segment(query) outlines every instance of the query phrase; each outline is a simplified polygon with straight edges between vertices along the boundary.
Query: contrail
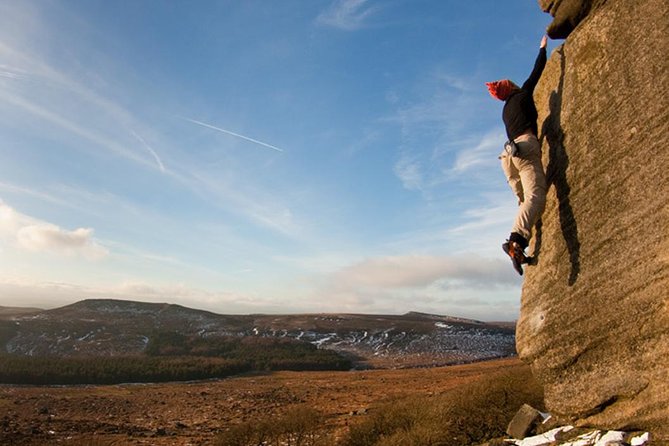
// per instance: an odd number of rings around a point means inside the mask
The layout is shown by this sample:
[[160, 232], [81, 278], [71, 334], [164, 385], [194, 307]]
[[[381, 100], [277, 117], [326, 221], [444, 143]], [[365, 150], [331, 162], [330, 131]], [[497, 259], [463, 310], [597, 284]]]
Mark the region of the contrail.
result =
[[188, 118], [182, 118], [192, 123], [219, 131], [239, 138], [249, 141], [268, 148], [281, 152], [285, 151], [284, 150], [275, 146], [254, 139], [243, 135], [239, 134], [208, 124], [195, 120]]
[[165, 166], [163, 164], [157, 153], [149, 146], [143, 138], [138, 135], [135, 131], [131, 130], [132, 135], [152, 154], [156, 161], [161, 171], [164, 173], [166, 172]]

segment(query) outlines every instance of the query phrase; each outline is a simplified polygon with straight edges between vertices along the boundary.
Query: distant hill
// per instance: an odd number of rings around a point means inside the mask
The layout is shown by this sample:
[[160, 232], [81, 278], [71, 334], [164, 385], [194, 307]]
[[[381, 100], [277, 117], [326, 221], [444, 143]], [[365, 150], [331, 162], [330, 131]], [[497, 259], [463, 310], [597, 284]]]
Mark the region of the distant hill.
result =
[[151, 303], [106, 299], [92, 299], [51, 310], [19, 312], [0, 321], [0, 341], [8, 353], [36, 356], [54, 355], [61, 356], [109, 356], [135, 354], [144, 352], [151, 338], [160, 333], [173, 332], [181, 335], [201, 337], [255, 337], [290, 338], [347, 355], [360, 364], [377, 367], [404, 367], [452, 364], [515, 355], [515, 337], [513, 328], [503, 324], [490, 324], [474, 320], [412, 312], [402, 315], [328, 314], [264, 315], [225, 315], [164, 303]]
[[16, 316], [30, 314], [38, 313], [44, 311], [43, 309], [22, 307], [10, 307], [0, 306], [0, 318], [3, 318]]

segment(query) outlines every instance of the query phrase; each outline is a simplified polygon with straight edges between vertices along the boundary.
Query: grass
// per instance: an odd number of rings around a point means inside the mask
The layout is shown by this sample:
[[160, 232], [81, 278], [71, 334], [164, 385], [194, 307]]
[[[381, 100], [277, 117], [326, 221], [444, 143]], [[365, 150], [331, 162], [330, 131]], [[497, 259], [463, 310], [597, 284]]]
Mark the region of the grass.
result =
[[278, 416], [260, 419], [234, 426], [217, 438], [216, 446], [331, 446], [471, 446], [504, 436], [507, 425], [521, 406], [526, 403], [538, 408], [543, 407], [543, 392], [541, 386], [535, 381], [527, 368], [510, 371], [495, 372], [455, 389], [436, 396], [424, 396], [395, 399], [373, 407], [360, 422], [351, 426], [343, 438], [336, 441], [333, 436], [324, 432], [324, 417], [306, 405], [290, 409]]
[[323, 430], [323, 416], [317, 411], [307, 406], [302, 405], [290, 409], [280, 416], [254, 420], [234, 426], [217, 438], [215, 446], [255, 446], [259, 445], [268, 446], [329, 446], [334, 443]]
[[539, 384], [533, 379], [528, 369], [521, 372], [506, 372], [496, 373], [436, 397], [415, 397], [387, 403], [372, 410], [369, 417], [351, 428], [347, 436], [340, 442], [340, 446], [416, 446], [475, 445], [503, 435], [510, 420], [522, 404], [526, 403], [541, 408], [543, 403], [543, 393]]

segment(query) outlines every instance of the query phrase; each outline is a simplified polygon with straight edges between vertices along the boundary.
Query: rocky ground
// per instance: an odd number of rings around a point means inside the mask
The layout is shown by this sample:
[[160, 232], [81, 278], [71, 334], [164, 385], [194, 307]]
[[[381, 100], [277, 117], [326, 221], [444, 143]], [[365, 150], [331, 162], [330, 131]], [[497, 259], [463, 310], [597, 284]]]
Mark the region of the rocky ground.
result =
[[49, 444], [138, 445], [212, 445], [217, 434], [234, 424], [282, 412], [294, 405], [306, 405], [326, 414], [328, 430], [342, 433], [348, 424], [357, 420], [374, 403], [390, 398], [418, 394], [437, 394], [496, 370], [523, 367], [515, 358], [452, 367], [394, 370], [373, 370], [349, 372], [284, 372], [231, 378], [217, 381], [182, 383], [100, 386], [38, 387], [0, 385], [0, 443], [20, 446]]

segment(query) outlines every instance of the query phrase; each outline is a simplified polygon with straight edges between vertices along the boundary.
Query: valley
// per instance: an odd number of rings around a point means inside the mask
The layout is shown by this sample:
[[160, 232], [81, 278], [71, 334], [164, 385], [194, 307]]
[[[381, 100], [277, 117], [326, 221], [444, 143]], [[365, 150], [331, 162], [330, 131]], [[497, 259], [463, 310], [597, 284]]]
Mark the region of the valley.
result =
[[0, 444], [31, 446], [47, 444], [80, 445], [215, 445], [216, 435], [234, 425], [247, 421], [281, 414], [293, 407], [305, 406], [324, 415], [326, 432], [340, 436], [349, 425], [363, 419], [378, 403], [406, 396], [435, 396], [492, 373], [503, 370], [522, 370], [525, 366], [516, 359], [503, 359], [448, 367], [332, 372], [280, 372], [239, 376], [226, 379], [184, 383], [130, 384], [107, 386], [0, 386]]
[[320, 314], [292, 315], [224, 315], [173, 305], [102, 299], [90, 299], [56, 309], [19, 312], [15, 309], [4, 316], [0, 310], [0, 342], [4, 344], [6, 353], [31, 356], [113, 356], [142, 354], [153, 336], [159, 333], [174, 333], [202, 338], [230, 337], [285, 338], [309, 343], [321, 349], [331, 350], [351, 359], [357, 368], [436, 366], [456, 364], [511, 356], [515, 354], [515, 330], [512, 324], [496, 324], [448, 316], [442, 316], [411, 312], [403, 315]]
[[[0, 308], [0, 342], [4, 347], [4, 384], [0, 384], [0, 444], [25, 445], [59, 444], [84, 445], [216, 445], [217, 436], [242, 423], [281, 416], [295, 408], [322, 416], [323, 433], [332, 439], [342, 436], [351, 425], [365, 418], [377, 404], [409, 396], [436, 396], [498, 371], [526, 370], [515, 356], [515, 335], [513, 323], [487, 323], [468, 319], [411, 312], [403, 315], [328, 314], [281, 315], [224, 315], [168, 304], [99, 299], [83, 301], [53, 310]], [[215, 379], [169, 382], [171, 376], [211, 376]], [[192, 367], [194, 375], [163, 375], [164, 370]], [[158, 372], [137, 373], [149, 365]], [[221, 373], [211, 368], [223, 360]], [[201, 370], [209, 370], [210, 375], [196, 375]], [[60, 383], [69, 385], [34, 385]], [[69, 373], [77, 368], [79, 375]]]

